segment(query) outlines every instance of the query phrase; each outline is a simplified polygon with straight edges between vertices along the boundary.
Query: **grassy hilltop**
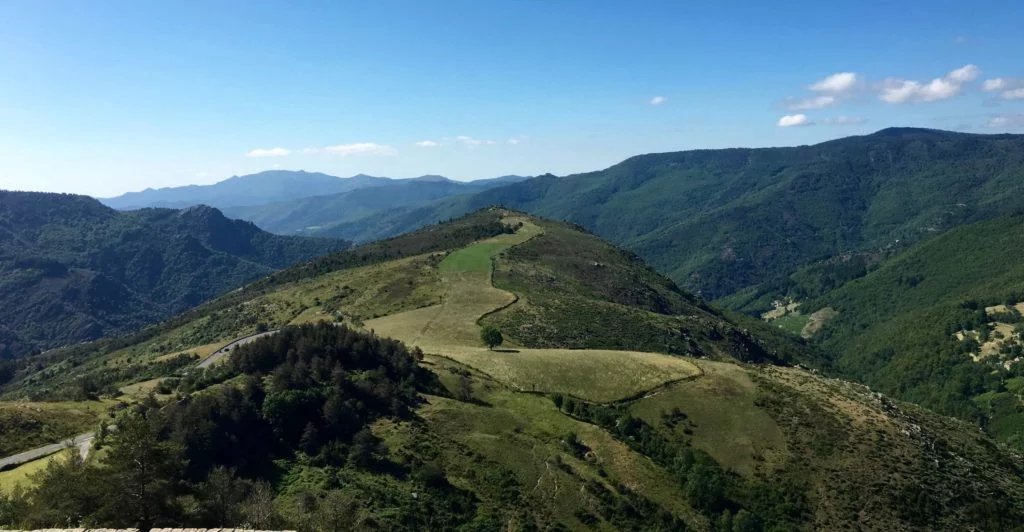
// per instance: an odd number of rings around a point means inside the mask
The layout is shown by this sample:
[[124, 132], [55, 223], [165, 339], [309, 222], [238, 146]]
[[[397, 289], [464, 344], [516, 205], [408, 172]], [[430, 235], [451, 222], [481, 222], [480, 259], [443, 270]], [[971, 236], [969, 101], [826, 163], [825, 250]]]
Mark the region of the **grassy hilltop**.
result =
[[[795, 366], [814, 364], [822, 354], [768, 325], [722, 313], [688, 294], [629, 254], [569, 225], [490, 208], [457, 220], [291, 268], [130, 339], [100, 342], [49, 354], [16, 367], [4, 398], [57, 399], [72, 383], [100, 398], [116, 395], [115, 389], [152, 383], [158, 393], [117, 416], [128, 429], [109, 436], [103, 453], [82, 464], [53, 462], [28, 494], [5, 495], [0, 508], [20, 509], [9, 524], [49, 526], [68, 511], [103, 524], [253, 525], [318, 530], [341, 525], [358, 529], [580, 529], [723, 530], [846, 529], [1008, 529], [1020, 522], [1024, 501], [1021, 460], [970, 425]], [[134, 453], [144, 453], [170, 481], [150, 486], [164, 503], [125, 509], [102, 487], [55, 508], [54, 489], [67, 474], [102, 480], [87, 486], [119, 486]], [[243, 346], [207, 371], [194, 370], [194, 359], [237, 337], [281, 327], [282, 332]], [[506, 341], [493, 351], [480, 344], [480, 325], [499, 327]], [[150, 445], [133, 447], [124, 433]]]

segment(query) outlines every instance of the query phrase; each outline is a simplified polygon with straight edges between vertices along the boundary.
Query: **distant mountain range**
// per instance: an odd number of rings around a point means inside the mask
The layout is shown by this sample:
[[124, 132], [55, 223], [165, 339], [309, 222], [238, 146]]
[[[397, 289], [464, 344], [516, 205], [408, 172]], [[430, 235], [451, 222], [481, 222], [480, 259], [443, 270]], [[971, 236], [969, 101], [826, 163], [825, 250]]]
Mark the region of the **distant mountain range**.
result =
[[0, 357], [16, 356], [37, 350], [128, 332], [180, 312], [221, 293], [292, 264], [349, 246], [346, 241], [280, 236], [264, 232], [249, 222], [226, 219], [218, 209], [202, 206], [183, 210], [155, 209], [119, 212], [85, 196], [0, 191]]
[[[452, 180], [439, 176], [424, 176], [419, 178], [388, 181], [382, 185], [358, 188], [345, 192], [327, 195], [319, 195], [288, 201], [253, 206], [225, 207], [223, 212], [230, 217], [251, 221], [265, 230], [281, 234], [295, 234], [326, 235], [343, 238], [346, 231], [336, 235], [333, 231], [339, 225], [356, 224], [383, 215], [393, 216], [428, 204], [439, 199], [462, 195], [468, 195], [528, 179], [520, 176], [506, 176], [493, 179], [462, 182]], [[354, 231], [352, 235], [363, 241], [369, 239]]]
[[912, 128], [890, 128], [870, 135], [844, 138], [811, 146], [753, 149], [699, 150], [634, 156], [605, 170], [562, 177], [546, 175], [469, 195], [442, 198], [422, 207], [385, 212], [353, 222], [344, 222], [317, 234], [342, 235], [357, 241], [394, 235], [495, 204], [578, 224], [636, 253], [677, 282], [712, 300], [785, 277], [803, 264], [856, 250], [906, 246], [959, 225], [1024, 210], [1024, 135], [981, 135]]
[[464, 185], [467, 191], [520, 181], [527, 178], [518, 176], [510, 176], [466, 182], [455, 181], [439, 175], [425, 175], [417, 178], [397, 179], [360, 174], [345, 178], [314, 172], [278, 170], [272, 170], [249, 175], [235, 176], [212, 185], [193, 185], [131, 192], [117, 197], [99, 199], [107, 206], [121, 210], [129, 210], [149, 207], [182, 208], [201, 204], [223, 209], [235, 207], [250, 207], [284, 202], [317, 196], [340, 194], [364, 188], [407, 185], [411, 183], [449, 183], [456, 187]]

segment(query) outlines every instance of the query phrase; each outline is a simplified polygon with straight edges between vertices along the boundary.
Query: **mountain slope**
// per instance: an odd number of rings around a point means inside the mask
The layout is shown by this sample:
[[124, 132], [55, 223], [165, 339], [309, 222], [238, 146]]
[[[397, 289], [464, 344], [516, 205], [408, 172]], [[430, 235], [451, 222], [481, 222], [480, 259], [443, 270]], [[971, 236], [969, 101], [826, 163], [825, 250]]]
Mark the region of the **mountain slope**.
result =
[[[807, 370], [759, 363], [816, 356], [815, 351], [777, 331], [749, 329], [684, 292], [628, 254], [567, 225], [492, 208], [445, 224], [294, 267], [199, 309], [130, 343], [100, 342], [33, 359], [4, 389], [4, 396], [58, 397], [71, 381], [98, 382], [105, 389], [133, 382], [158, 382], [162, 392], [182, 395], [162, 409], [156, 397], [142, 406], [151, 428], [140, 428], [131, 408], [119, 421], [138, 441], [175, 444], [156, 448], [175, 453], [161, 500], [199, 503], [155, 507], [151, 514], [169, 526], [232, 526], [244, 520], [246, 504], [229, 505], [213, 518], [202, 511], [217, 485], [242, 490], [260, 480], [273, 482], [261, 506], [271, 526], [322, 529], [341, 526], [363, 529], [589, 529], [814, 530], [1013, 529], [1024, 513], [1022, 461], [971, 426]], [[8, 524], [31, 523], [66, 500], [85, 501], [77, 515], [103, 516], [102, 480], [99, 496], [51, 499], [45, 474], [39, 491], [30, 493], [29, 511]], [[237, 348], [226, 362], [201, 371], [188, 367], [190, 356], [260, 328], [283, 328], [282, 332]], [[480, 345], [478, 324], [499, 324], [508, 341], [495, 351]], [[99, 479], [118, 464], [125, 442], [115, 434], [101, 467], [85, 469]], [[525, 306], [525, 319], [505, 319]], [[637, 334], [602, 333], [602, 326]], [[590, 316], [601, 327], [586, 330]]]
[[193, 185], [149, 190], [127, 193], [118, 197], [101, 199], [104, 204], [117, 209], [126, 210], [150, 207], [181, 208], [203, 204], [221, 208], [264, 204], [311, 196], [340, 193], [357, 189], [391, 184], [393, 180], [387, 178], [359, 175], [348, 178], [342, 178], [314, 172], [277, 170], [273, 170], [242, 176], [235, 176], [212, 185]]
[[1014, 382], [1024, 376], [1021, 336], [1024, 321], [1014, 304], [1024, 300], [1024, 266], [1019, 257], [1024, 246], [1024, 216], [1013, 216], [962, 226], [924, 242], [885, 262], [869, 273], [801, 305], [807, 313], [826, 307], [838, 311], [813, 338], [838, 355], [838, 367], [844, 374], [895, 395], [950, 413], [985, 422], [994, 435], [1024, 446], [1024, 404], [1015, 393]]
[[[253, 206], [227, 208], [224, 213], [231, 217], [250, 221], [265, 230], [281, 234], [327, 234], [338, 224], [353, 224], [380, 214], [395, 215], [445, 197], [472, 193], [513, 182], [511, 179], [501, 178], [468, 182], [457, 182], [438, 176], [424, 176], [419, 178], [404, 180], [397, 180], [383, 189], [375, 187], [358, 189], [338, 194], [313, 196], [292, 201]], [[336, 237], [352, 239], [344, 236], [331, 234]]]
[[6, 356], [22, 355], [28, 351], [128, 332], [196, 305], [216, 295], [301, 260], [346, 247], [342, 241], [280, 237], [263, 232], [250, 223], [230, 220], [210, 207], [195, 207], [181, 211], [153, 209], [121, 213], [83, 196], [32, 193], [0, 192], [0, 269], [4, 273], [0, 286], [0, 333], [4, 346], [0, 351]]
[[[873, 250], [913, 243], [956, 226], [1024, 209], [1024, 137], [1020, 135], [980, 135], [895, 127], [870, 135], [790, 148], [701, 150], [636, 156], [602, 171], [562, 177], [546, 176], [486, 191], [467, 199], [444, 199], [435, 205], [374, 222], [378, 226], [401, 231], [495, 203], [539, 215], [574, 222], [634, 252], [680, 284], [708, 298], [719, 298], [788, 274], [808, 262], [857, 250]], [[344, 234], [343, 225], [334, 234]]]

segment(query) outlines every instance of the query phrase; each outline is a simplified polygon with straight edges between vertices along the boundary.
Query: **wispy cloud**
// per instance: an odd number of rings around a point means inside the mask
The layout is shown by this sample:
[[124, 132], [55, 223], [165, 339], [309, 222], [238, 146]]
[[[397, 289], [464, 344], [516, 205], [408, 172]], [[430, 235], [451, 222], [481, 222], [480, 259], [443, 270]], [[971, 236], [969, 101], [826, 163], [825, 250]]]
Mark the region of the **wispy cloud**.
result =
[[985, 127], [996, 129], [1000, 129], [1020, 127], [1024, 127], [1024, 114], [1014, 114], [1010, 115], [1006, 115], [994, 116], [986, 123]]
[[266, 149], [262, 148], [254, 149], [246, 153], [245, 156], [250, 158], [273, 157], [280, 157], [289, 155], [291, 151], [287, 149], [278, 147]]
[[659, 95], [650, 99], [648, 103], [653, 106], [658, 106], [664, 104], [667, 100], [667, 98], [663, 96]]
[[822, 124], [827, 125], [859, 125], [865, 123], [866, 119], [860, 117], [842, 116], [843, 115], [833, 118], [827, 118], [822, 121]]
[[888, 78], [881, 83], [879, 91], [879, 98], [890, 104], [935, 102], [951, 98], [959, 94], [965, 84], [977, 78], [981, 72], [979, 67], [969, 64], [952, 71], [940, 78], [936, 78], [928, 82], [923, 82], [894, 78]]
[[495, 140], [479, 139], [464, 135], [456, 136], [456, 140], [466, 145], [470, 146], [489, 145], [494, 145], [498, 143]]
[[321, 152], [320, 148], [314, 147], [307, 147], [302, 149], [302, 153], [307, 154], [313, 154]]
[[853, 89], [858, 81], [858, 77], [856, 73], [850, 72], [842, 72], [830, 75], [810, 85], [808, 89], [815, 92], [838, 93], [846, 93]]
[[363, 142], [359, 143], [347, 144], [328, 146], [322, 149], [324, 152], [343, 156], [358, 155], [397, 155], [397, 150], [391, 146], [378, 144], [371, 142]]
[[436, 148], [442, 145], [438, 142], [430, 140], [424, 140], [415, 143], [416, 146], [424, 148]]
[[991, 79], [985, 80], [982, 86], [982, 90], [986, 92], [999, 92], [1002, 99], [1013, 100], [1024, 99], [1024, 79], [1004, 78], [1000, 77]]
[[793, 99], [787, 100], [787, 108], [794, 111], [820, 109], [836, 104], [837, 100], [834, 96], [826, 95], [822, 95], [803, 99]]
[[792, 115], [786, 115], [781, 117], [777, 122], [778, 127], [792, 127], [813, 125], [813, 122], [809, 121], [808, 117], [804, 114], [794, 114]]

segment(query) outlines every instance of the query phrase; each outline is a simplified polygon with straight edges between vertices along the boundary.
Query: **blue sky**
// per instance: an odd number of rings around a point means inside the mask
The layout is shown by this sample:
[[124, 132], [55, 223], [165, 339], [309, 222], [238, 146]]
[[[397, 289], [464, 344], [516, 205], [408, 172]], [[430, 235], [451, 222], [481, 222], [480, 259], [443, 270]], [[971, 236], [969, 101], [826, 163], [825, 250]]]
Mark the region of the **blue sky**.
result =
[[982, 132], [1024, 132], [1024, 5], [1019, 1], [768, 2], [424, 1], [396, 2], [205, 2], [12, 0], [0, 3], [0, 188], [74, 192], [104, 196], [151, 187], [210, 183], [238, 174], [274, 168], [405, 177], [431, 173], [465, 180], [507, 174], [571, 173], [599, 169], [639, 153], [700, 148], [805, 144], [900, 125]]

